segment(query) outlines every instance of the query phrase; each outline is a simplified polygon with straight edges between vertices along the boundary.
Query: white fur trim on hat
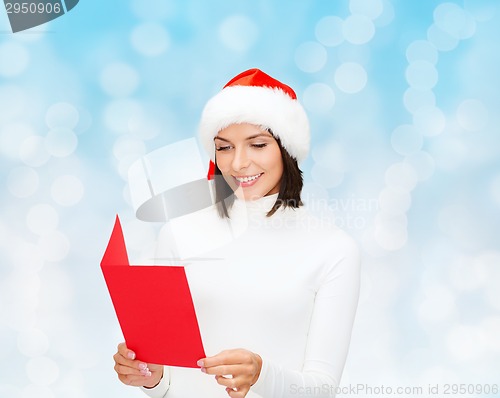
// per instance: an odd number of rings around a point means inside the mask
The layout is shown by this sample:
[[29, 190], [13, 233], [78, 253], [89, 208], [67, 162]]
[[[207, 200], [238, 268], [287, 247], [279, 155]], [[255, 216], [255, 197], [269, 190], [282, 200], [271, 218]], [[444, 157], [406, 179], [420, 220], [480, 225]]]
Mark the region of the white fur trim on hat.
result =
[[282, 144], [289, 154], [300, 162], [306, 158], [309, 150], [310, 140], [310, 134], [308, 118], [301, 104], [280, 89], [260, 86], [240, 86], [236, 85], [225, 88], [209, 100], [203, 111], [199, 129], [200, 139], [212, 161], [215, 161], [215, 147], [213, 139], [219, 131], [232, 124], [248, 123], [270, 128], [275, 136], [279, 137]]

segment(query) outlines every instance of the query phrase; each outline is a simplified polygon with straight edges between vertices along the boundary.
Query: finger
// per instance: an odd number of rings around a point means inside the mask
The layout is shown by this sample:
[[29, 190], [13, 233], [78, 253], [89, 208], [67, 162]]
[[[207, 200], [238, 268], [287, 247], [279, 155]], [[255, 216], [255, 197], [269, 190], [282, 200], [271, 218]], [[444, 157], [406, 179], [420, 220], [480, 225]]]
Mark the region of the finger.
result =
[[227, 377], [218, 375], [214, 378], [216, 378], [217, 383], [223, 386], [230, 388], [237, 388], [239, 389], [246, 386], [250, 387], [250, 380], [247, 376]]
[[148, 379], [150, 378], [145, 378], [144, 376], [124, 375], [119, 375], [118, 377], [121, 382], [127, 385], [134, 386], [142, 386], [146, 384]]
[[201, 371], [208, 374], [215, 375], [231, 375], [243, 373], [245, 369], [244, 365], [235, 364], [223, 364], [225, 365], [221, 365], [209, 367], [205, 367], [201, 368]]
[[246, 356], [244, 351], [240, 349], [232, 349], [230, 350], [226, 350], [222, 351], [214, 356], [201, 359], [198, 362], [199, 366], [204, 367], [209, 367], [221, 365], [227, 363], [235, 364], [242, 363], [246, 361]]
[[127, 367], [138, 370], [139, 371], [145, 371], [150, 370], [147, 363], [137, 360], [133, 361], [125, 358], [120, 354], [116, 353], [113, 357], [116, 365], [120, 365], [126, 367]]
[[230, 388], [226, 388], [226, 391], [228, 395], [232, 398], [244, 398], [247, 394], [249, 390], [250, 389], [246, 387], [242, 387], [235, 390]]
[[133, 360], [137, 357], [136, 356], [135, 352], [127, 348], [126, 343], [123, 342], [118, 345], [118, 353], [119, 353], [124, 357]]
[[118, 364], [114, 365], [114, 370], [120, 375], [125, 375], [146, 376], [151, 376], [151, 371], [147, 368], [143, 369], [139, 369], [131, 367]]

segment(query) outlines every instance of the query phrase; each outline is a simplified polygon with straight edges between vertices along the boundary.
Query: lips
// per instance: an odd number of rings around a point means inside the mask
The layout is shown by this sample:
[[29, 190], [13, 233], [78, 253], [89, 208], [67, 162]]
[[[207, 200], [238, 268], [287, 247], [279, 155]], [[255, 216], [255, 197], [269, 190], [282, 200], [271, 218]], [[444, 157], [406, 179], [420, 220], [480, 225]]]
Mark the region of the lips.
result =
[[258, 173], [260, 174], [245, 176], [239, 176], [237, 177], [233, 176], [233, 178], [238, 186], [244, 187], [248, 187], [254, 185], [263, 174], [264, 173]]

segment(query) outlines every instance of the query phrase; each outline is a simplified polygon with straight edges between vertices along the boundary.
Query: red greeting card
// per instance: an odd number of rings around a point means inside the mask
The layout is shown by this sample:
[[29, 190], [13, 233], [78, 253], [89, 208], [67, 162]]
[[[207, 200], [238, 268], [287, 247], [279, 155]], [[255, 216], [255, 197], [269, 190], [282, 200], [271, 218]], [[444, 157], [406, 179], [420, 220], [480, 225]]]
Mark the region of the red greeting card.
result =
[[101, 267], [127, 346], [136, 353], [137, 359], [149, 363], [186, 367], [197, 367], [196, 362], [205, 356], [197, 319], [184, 267], [178, 266], [130, 266], [120, 221], [117, 215], [111, 237], [101, 263]]

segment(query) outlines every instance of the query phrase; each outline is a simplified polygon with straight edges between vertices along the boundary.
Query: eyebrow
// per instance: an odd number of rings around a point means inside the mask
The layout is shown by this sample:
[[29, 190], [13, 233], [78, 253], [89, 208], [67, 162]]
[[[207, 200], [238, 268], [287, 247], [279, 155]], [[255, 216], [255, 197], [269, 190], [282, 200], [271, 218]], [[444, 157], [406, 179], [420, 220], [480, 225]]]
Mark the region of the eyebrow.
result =
[[[255, 138], [262, 137], [272, 138], [272, 136], [268, 133], [258, 133], [260, 134], [253, 135], [246, 138], [246, 140], [250, 140]], [[215, 135], [214, 140], [217, 139], [222, 140], [220, 141], [230, 142], [230, 141], [224, 138], [217, 136], [216, 137]]]

